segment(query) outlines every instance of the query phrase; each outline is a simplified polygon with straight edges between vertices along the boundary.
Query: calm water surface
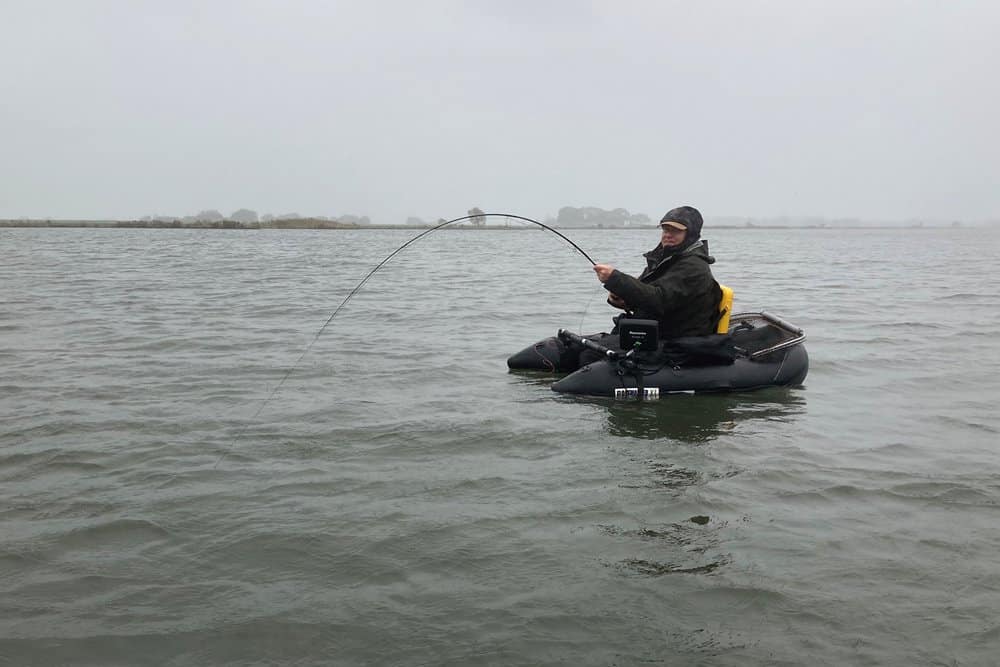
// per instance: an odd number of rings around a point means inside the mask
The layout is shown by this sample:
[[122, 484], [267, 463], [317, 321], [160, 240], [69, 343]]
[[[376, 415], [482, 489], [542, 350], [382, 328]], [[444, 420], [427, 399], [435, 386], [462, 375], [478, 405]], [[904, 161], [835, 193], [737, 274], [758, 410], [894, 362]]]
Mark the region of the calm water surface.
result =
[[[423, 238], [377, 273], [317, 339], [330, 314], [365, 274], [413, 233], [400, 231], [0, 230], [0, 663], [16, 665], [649, 665], [994, 665], [1000, 652], [1000, 420], [998, 230], [714, 230], [708, 224], [716, 276], [736, 290], [736, 311], [766, 309], [806, 328], [812, 365], [805, 388], [720, 396], [676, 396], [644, 404], [561, 397], [548, 390], [549, 378], [508, 373], [505, 356], [558, 329], [605, 331], [611, 312], [585, 259], [553, 235], [534, 230], [446, 231]], [[566, 231], [594, 258], [635, 272], [657, 231]]]

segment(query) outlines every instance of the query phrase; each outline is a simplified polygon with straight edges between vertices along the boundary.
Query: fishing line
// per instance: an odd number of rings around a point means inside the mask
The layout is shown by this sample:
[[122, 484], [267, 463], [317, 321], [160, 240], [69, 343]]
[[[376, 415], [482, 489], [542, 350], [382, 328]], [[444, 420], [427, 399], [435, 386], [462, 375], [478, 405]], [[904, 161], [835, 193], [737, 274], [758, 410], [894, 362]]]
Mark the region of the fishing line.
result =
[[[292, 365], [286, 371], [281, 379], [262, 402], [248, 422], [235, 437], [234, 441], [239, 439], [249, 426], [249, 422], [254, 422], [265, 406], [283, 385], [318, 340], [327, 327], [344, 307], [375, 273], [400, 252], [418, 240], [431, 233], [453, 224], [468, 220], [490, 217], [502, 217], [521, 221], [533, 224], [556, 235], [568, 243], [588, 260], [592, 265], [596, 265], [595, 261], [582, 249], [570, 239], [560, 232], [550, 226], [538, 221], [527, 217], [512, 214], [500, 213], [481, 213], [474, 215], [467, 215], [443, 222], [415, 236], [397, 248], [374, 267], [351, 291], [320, 328], [312, 340]], [[212, 468], [216, 469], [229, 452], [225, 449]]]
[[599, 288], [593, 292], [588, 301], [585, 307], [581, 316], [580, 324], [577, 330], [582, 334], [584, 326], [584, 322], [588, 312], [590, 306], [597, 295], [602, 293], [602, 288]]

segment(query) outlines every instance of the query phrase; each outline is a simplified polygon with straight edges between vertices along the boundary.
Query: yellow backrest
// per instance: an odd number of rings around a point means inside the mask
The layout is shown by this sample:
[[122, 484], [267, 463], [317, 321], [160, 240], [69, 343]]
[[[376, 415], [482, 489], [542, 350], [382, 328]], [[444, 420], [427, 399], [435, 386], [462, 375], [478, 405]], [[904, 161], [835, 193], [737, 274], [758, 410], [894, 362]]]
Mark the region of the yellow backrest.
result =
[[732, 289], [726, 286], [719, 284], [722, 293], [722, 297], [718, 307], [720, 315], [716, 331], [716, 333], [723, 334], [728, 332], [730, 317], [732, 313], [732, 308], [734, 293]]

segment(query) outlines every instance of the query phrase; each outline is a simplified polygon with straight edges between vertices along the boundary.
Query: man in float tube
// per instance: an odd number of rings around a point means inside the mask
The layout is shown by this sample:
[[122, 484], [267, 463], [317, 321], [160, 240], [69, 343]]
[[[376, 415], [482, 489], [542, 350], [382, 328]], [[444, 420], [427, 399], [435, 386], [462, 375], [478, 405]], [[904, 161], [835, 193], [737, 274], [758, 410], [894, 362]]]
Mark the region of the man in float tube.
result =
[[607, 264], [597, 264], [592, 267], [598, 278], [609, 292], [608, 303], [629, 313], [636, 318], [658, 321], [660, 339], [710, 335], [714, 333], [718, 319], [721, 290], [709, 267], [716, 260], [708, 254], [707, 242], [701, 240], [703, 220], [698, 210], [689, 206], [680, 206], [667, 212], [660, 221], [661, 235], [659, 246], [644, 254], [647, 265], [637, 278], [624, 273]]

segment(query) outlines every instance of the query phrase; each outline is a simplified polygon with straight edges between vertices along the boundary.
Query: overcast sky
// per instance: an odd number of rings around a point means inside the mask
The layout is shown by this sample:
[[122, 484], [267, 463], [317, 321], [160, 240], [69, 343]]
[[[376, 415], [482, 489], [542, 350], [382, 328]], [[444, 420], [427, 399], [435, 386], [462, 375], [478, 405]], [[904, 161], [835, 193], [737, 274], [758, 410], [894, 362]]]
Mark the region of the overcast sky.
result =
[[398, 1], [33, 1], [1, 0], [0, 25], [0, 217], [119, 218], [250, 208], [262, 214], [365, 215], [380, 223], [457, 217], [473, 206], [535, 217], [554, 216], [561, 206], [621, 207], [655, 216], [680, 203], [695, 205], [707, 215], [856, 217], [870, 220], [933, 219], [973, 221], [1000, 218], [1000, 2], [980, 1], [757, 2]]

